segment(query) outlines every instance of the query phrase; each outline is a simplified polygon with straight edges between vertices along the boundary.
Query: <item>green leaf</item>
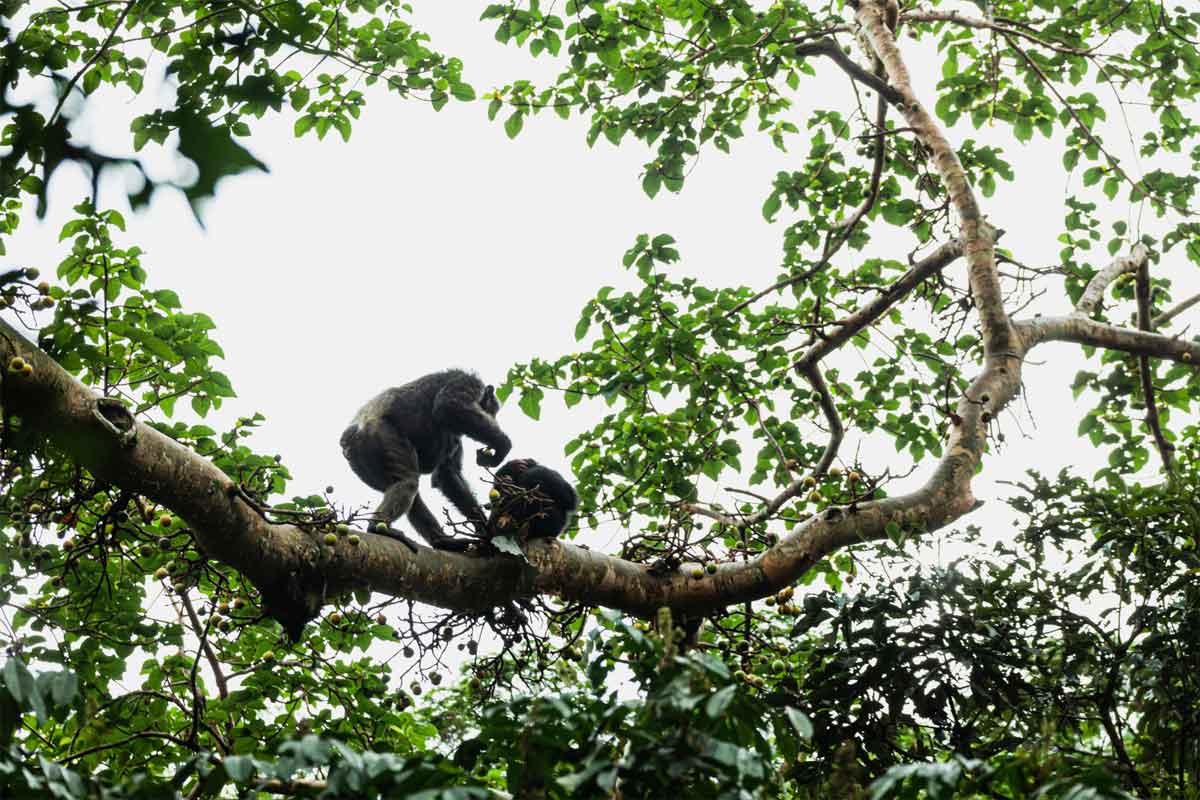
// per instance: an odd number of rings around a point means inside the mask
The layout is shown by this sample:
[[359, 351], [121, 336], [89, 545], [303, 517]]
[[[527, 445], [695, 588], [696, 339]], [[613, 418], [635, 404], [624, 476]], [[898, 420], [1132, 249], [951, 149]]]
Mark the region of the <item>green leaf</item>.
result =
[[712, 719], [720, 718], [723, 715], [735, 696], [737, 689], [737, 685], [729, 685], [716, 692], [710, 696], [705, 705], [705, 712], [708, 717]]
[[798, 734], [805, 739], [811, 739], [814, 733], [814, 729], [811, 720], [804, 714], [798, 710], [790, 706], [786, 706], [784, 710], [789, 722]]
[[648, 197], [654, 198], [660, 190], [662, 182], [662, 175], [655, 169], [648, 169], [645, 174], [642, 181], [642, 189]]
[[518, 405], [526, 415], [535, 420], [539, 419], [540, 415], [540, 405], [544, 393], [540, 388], [536, 387], [523, 389]]
[[581, 317], [576, 326], [574, 333], [576, 341], [580, 341], [586, 336], [591, 324], [591, 318], [590, 313]]
[[148, 351], [170, 364], [175, 364], [182, 360], [180, 356], [164, 341], [150, 334], [145, 334], [139, 338], [139, 343]]
[[19, 704], [27, 701], [35, 691], [34, 678], [22, 661], [16, 658], [10, 657], [5, 663], [2, 674], [4, 680], [4, 684], [8, 691]]
[[252, 757], [235, 755], [226, 757], [223, 762], [224, 769], [229, 778], [238, 783], [245, 783], [253, 774], [255, 769]]
[[781, 197], [779, 193], [772, 193], [763, 204], [762, 209], [762, 214], [765, 220], [773, 223], [775, 214], [780, 210], [782, 202]]
[[518, 110], [508, 117], [504, 124], [504, 129], [509, 139], [513, 139], [519, 134], [523, 126], [524, 113]]

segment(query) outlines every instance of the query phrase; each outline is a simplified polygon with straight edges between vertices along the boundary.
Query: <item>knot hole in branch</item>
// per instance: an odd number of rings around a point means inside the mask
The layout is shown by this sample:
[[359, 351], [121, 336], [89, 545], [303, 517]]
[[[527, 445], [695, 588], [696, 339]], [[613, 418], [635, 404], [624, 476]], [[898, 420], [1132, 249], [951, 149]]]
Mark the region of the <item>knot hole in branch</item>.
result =
[[136, 441], [136, 422], [132, 414], [120, 401], [113, 398], [97, 398], [93, 410], [93, 415], [105, 430], [117, 438], [122, 446], [128, 448], [133, 446]]

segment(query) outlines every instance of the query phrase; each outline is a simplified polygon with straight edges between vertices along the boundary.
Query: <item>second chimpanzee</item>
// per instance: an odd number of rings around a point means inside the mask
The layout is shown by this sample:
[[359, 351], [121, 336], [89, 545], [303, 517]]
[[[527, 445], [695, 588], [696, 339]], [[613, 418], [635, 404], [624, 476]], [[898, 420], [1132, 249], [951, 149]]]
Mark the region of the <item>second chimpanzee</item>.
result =
[[575, 490], [559, 473], [530, 459], [515, 459], [505, 464], [496, 473], [491, 495], [492, 501], [488, 526], [492, 536], [515, 535], [523, 529], [528, 539], [557, 537], [568, 525], [578, 502]]

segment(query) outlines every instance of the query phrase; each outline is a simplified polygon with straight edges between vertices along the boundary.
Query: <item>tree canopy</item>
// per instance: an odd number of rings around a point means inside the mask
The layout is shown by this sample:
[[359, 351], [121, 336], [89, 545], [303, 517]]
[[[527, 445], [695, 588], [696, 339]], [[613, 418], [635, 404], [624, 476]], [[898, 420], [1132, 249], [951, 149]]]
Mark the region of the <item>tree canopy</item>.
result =
[[[691, 797], [1198, 797], [1200, 724], [1197, 689], [1200, 343], [1190, 332], [1189, 265], [1199, 265], [1200, 10], [1148, 0], [979, 0], [955, 2], [675, 0], [484, 5], [479, 24], [553, 70], [486, 90], [464, 54], [422, 32], [421, 10], [390, 0], [108, 0], [35, 4], [9, 0], [0, 7], [0, 256], [47, 207], [61, 166], [84, 167], [93, 184], [61, 231], [61, 261], [0, 268], [0, 594], [8, 659], [0, 672], [0, 794], [6, 797]], [[222, 427], [212, 412], [242, 403], [216, 361], [229, 359], [212, 318], [175, 290], [157, 288], [126, 223], [159, 191], [182, 193], [198, 217], [225, 177], [268, 167], [251, 146], [264, 119], [287, 118], [296, 136], [349, 141], [367, 103], [474, 104], [511, 139], [537, 119], [586, 120], [588, 144], [648, 152], [637, 179], [647, 197], [683, 192], [699, 154], [715, 149], [737, 160], [740, 140], [765, 135], [795, 166], [763, 179], [762, 217], [784, 222], [779, 264], [730, 267], [728, 284], [688, 277], [684, 231], [629, 234], [626, 287], [599, 286], [580, 312], [573, 353], [530, 352], [497, 389], [508, 409], [537, 419], [548, 401], [597, 415], [560, 435], [581, 500], [578, 526], [561, 539], [455, 555], [361, 531], [363, 514], [325, 494], [290, 496], [288, 466], [252, 444], [269, 417], [251, 411]], [[1070, 379], [1080, 443], [1105, 457], [1101, 469], [1045, 475], [1034, 462], [1004, 474], [1017, 527], [999, 530], [972, 489], [1016, 429], [1027, 364], [1063, 357], [1053, 342], [1080, 348], [1089, 365]], [[1032, 263], [1027, 221], [990, 206], [999, 184], [1062, 188], [1057, 263]], [[134, 119], [124, 151], [103, 152], [73, 123], [94, 104], [121, 103], [164, 85], [152, 109]], [[110, 170], [136, 177], [120, 208], [101, 205], [98, 185]], [[587, 537], [602, 521], [620, 526], [619, 546], [602, 552]], [[1057, 152], [1058, 174], [1021, 156], [1033, 142]], [[182, 167], [170, 175], [150, 167], [147, 154], [166, 149]], [[928, 558], [934, 535], [965, 554], [946, 562]], [[936, 64], [936, 84], [912, 76]]]

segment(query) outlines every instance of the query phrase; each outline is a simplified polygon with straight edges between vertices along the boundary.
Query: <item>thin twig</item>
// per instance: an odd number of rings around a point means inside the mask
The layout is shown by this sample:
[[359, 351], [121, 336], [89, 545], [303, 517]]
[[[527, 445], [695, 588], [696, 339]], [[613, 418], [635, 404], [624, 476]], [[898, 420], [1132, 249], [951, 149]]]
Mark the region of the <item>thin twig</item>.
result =
[[1006, 34], [1001, 34], [1009, 45], [1022, 59], [1055, 97], [1080, 129], [1087, 140], [1103, 154], [1110, 168], [1123, 180], [1133, 188], [1159, 203], [1187, 216], [1193, 216], [1192, 210], [1156, 195], [1138, 181], [1133, 180], [1121, 167], [1117, 159], [1109, 152], [1087, 124], [1079, 116], [1073, 107], [1062, 95], [1057, 88], [1037, 63]]
[[79, 80], [107, 51], [118, 31], [135, 4], [135, 0], [129, 0], [119, 15], [115, 23], [104, 41], [83, 66], [80, 70], [76, 72], [68, 82], [66, 86], [46, 124], [46, 128], [50, 128], [57, 118], [66, 100], [74, 89]]
[[771, 518], [783, 505], [806, 490], [810, 482], [809, 478], [819, 480], [824, 476], [835, 459], [844, 437], [844, 428], [834, 401], [827, 385], [816, 366], [798, 371], [807, 379], [818, 397], [818, 403], [826, 417], [830, 431], [830, 438], [819, 462], [807, 476], [794, 479], [777, 495], [752, 514], [746, 515], [721, 513], [689, 503], [682, 504], [682, 509], [686, 512], [703, 516], [733, 527], [749, 528]]
[[877, 202], [886, 152], [886, 144], [885, 131], [888, 102], [881, 94], [877, 99], [876, 119], [874, 125], [876, 129], [874, 160], [873, 164], [870, 184], [867, 196], [862, 205], [847, 219], [835, 225], [840, 234], [843, 242], [848, 239], [853, 229], [874, 206]]
[[214, 678], [220, 698], [224, 700], [228, 698], [228, 690], [227, 683], [219, 662], [208, 638], [209, 628], [200, 621], [189, 596], [186, 592], [181, 592], [180, 597], [194, 630], [200, 639], [202, 649], [214, 674]]

